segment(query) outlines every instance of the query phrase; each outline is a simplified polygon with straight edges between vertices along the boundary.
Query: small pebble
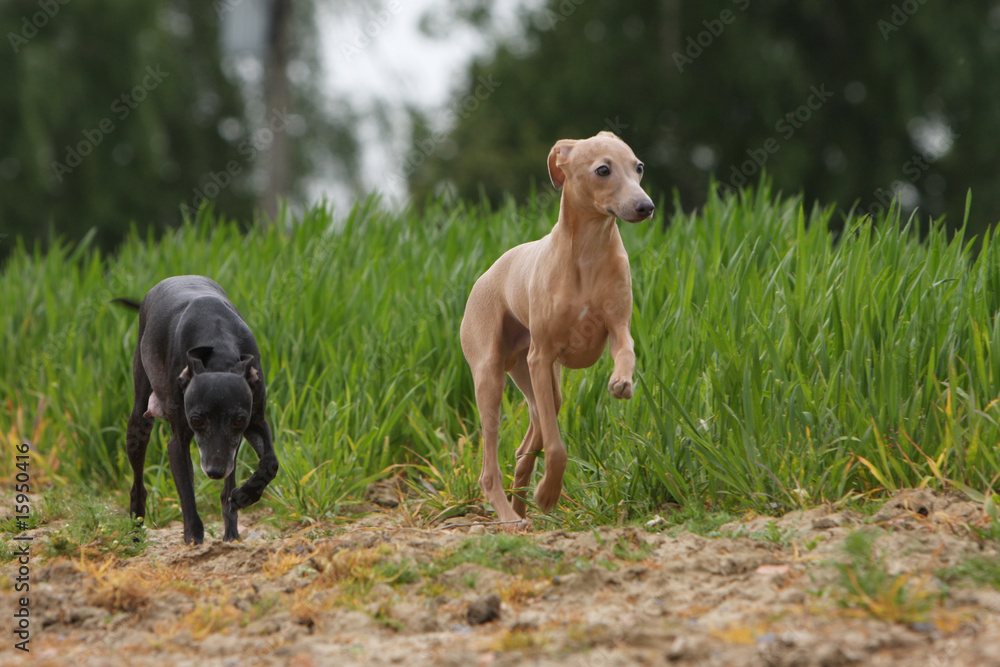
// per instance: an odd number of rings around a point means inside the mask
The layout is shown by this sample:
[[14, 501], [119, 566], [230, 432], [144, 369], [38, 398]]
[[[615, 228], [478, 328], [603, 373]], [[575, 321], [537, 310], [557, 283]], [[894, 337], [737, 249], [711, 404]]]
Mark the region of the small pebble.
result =
[[467, 612], [467, 619], [470, 625], [477, 625], [487, 623], [500, 617], [500, 605], [501, 601], [498, 593], [494, 592], [477, 599], [470, 606]]

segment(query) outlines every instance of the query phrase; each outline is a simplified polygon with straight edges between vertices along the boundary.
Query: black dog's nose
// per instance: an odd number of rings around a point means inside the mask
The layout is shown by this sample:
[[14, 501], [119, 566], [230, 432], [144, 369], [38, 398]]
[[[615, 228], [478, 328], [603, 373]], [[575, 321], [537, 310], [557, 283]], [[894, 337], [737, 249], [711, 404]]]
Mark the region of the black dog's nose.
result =
[[655, 208], [654, 204], [651, 200], [648, 200], [637, 203], [635, 207], [636, 212], [640, 215], [645, 217], [649, 217], [653, 212]]
[[222, 479], [225, 475], [225, 469], [222, 467], [206, 467], [204, 471], [209, 478], [214, 479]]

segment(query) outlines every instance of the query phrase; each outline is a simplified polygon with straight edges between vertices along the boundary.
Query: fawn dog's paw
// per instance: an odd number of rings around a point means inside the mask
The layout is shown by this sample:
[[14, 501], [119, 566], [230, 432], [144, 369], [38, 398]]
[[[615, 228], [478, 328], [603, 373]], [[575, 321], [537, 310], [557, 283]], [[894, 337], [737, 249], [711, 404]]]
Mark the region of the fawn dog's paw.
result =
[[629, 399], [633, 396], [634, 388], [631, 378], [616, 377], [612, 377], [608, 385], [609, 392], [616, 398], [621, 399]]

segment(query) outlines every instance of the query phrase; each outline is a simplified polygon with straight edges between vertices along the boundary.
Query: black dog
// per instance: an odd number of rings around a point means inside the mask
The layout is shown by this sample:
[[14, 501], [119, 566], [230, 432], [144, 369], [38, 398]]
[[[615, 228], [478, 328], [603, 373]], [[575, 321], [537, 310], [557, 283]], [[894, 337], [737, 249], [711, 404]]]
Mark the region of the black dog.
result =
[[[126, 440], [127, 454], [133, 471], [130, 510], [135, 517], [144, 518], [147, 494], [143, 481], [145, 455], [156, 416], [169, 421], [173, 434], [168, 444], [169, 461], [182, 508], [185, 543], [200, 544], [204, 538], [203, 524], [196, 510], [190, 442], [193, 435], [200, 450], [202, 471], [211, 479], [225, 479], [221, 498], [225, 529], [223, 541], [238, 540], [237, 511], [258, 501], [279, 467], [265, 413], [266, 397], [259, 351], [254, 336], [220, 286], [208, 278], [193, 275], [168, 278], [153, 287], [139, 305], [122, 298], [115, 300], [139, 310], [138, 342], [133, 360], [134, 404], [128, 422]], [[235, 460], [244, 435], [260, 459], [258, 468], [244, 485], [235, 490]]]

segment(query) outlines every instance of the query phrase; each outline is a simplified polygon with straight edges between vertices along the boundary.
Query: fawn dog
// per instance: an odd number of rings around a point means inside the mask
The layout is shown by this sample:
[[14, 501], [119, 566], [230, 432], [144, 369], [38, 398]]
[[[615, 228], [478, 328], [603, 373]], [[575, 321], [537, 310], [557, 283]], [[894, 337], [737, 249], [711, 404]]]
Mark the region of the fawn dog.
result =
[[[630, 331], [632, 300], [630, 266], [615, 219], [636, 223], [653, 216], [654, 204], [640, 186], [644, 167], [629, 147], [611, 132], [602, 132], [586, 140], [558, 140], [548, 155], [548, 171], [554, 187], [562, 190], [558, 219], [548, 236], [509, 249], [476, 281], [470, 293], [460, 331], [463, 352], [473, 375], [484, 443], [482, 472], [478, 481], [488, 501], [508, 528], [527, 529], [524, 492], [539, 453], [544, 450], [545, 472], [535, 492], [535, 501], [546, 514], [560, 498], [567, 456], [556, 419], [562, 403], [560, 387], [561, 367], [586, 369], [598, 361], [607, 345], [615, 365], [608, 387], [614, 397], [625, 400], [633, 396], [634, 346]], [[498, 455], [498, 439], [505, 374], [509, 374], [524, 396], [529, 409], [529, 428], [516, 454], [512, 505], [504, 493]]]

